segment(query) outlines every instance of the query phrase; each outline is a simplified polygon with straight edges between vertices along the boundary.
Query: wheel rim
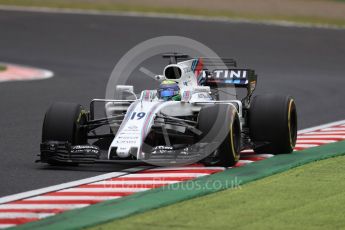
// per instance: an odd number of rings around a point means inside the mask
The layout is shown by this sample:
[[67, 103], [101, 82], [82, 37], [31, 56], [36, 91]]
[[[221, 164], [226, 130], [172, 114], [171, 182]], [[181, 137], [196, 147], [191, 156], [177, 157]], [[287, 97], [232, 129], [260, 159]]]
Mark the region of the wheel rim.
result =
[[297, 114], [295, 104], [293, 99], [291, 99], [289, 103], [288, 117], [288, 121], [289, 137], [291, 148], [293, 149], [295, 146], [297, 138]]
[[239, 156], [238, 151], [239, 153], [239, 147], [240, 143], [239, 141], [240, 139], [238, 129], [239, 131], [239, 122], [238, 122], [236, 114], [233, 114], [234, 119], [230, 127], [230, 140], [231, 146], [234, 156], [234, 158], [236, 161], [239, 160]]

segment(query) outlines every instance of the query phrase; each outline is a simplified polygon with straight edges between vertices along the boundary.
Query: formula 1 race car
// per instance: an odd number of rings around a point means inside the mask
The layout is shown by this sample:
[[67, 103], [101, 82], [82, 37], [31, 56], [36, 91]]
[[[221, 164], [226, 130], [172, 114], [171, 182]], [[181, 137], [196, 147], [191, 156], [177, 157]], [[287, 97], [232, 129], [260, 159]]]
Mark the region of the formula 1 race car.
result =
[[[217, 165], [227, 167], [235, 165], [239, 160], [241, 150], [252, 149], [257, 153], [269, 153], [274, 154], [291, 153], [296, 143], [297, 135], [297, 115], [296, 108], [293, 98], [289, 96], [266, 94], [252, 97], [257, 81], [257, 76], [253, 70], [237, 68], [235, 60], [227, 58], [192, 58], [187, 55], [173, 53], [162, 56], [170, 59], [170, 63], [164, 68], [163, 74], [155, 76], [157, 81], [169, 81], [177, 84], [180, 97], [176, 100], [167, 100], [162, 98], [162, 93], [158, 90], [143, 90], [138, 97], [134, 92], [134, 87], [129, 85], [120, 85], [114, 86], [118, 92], [125, 92], [133, 95], [133, 99], [95, 99], [91, 101], [89, 111], [85, 110], [80, 104], [55, 102], [48, 110], [45, 115], [42, 132], [42, 142], [40, 146], [40, 161], [53, 165], [75, 165], [85, 163], [145, 163], [157, 165], [184, 164], [200, 162], [206, 165]], [[223, 88], [243, 89], [245, 94], [242, 99], [237, 97], [230, 100], [223, 100], [221, 94]], [[102, 103], [106, 117], [95, 119], [95, 103]], [[110, 132], [99, 134], [99, 127], [109, 126]]]

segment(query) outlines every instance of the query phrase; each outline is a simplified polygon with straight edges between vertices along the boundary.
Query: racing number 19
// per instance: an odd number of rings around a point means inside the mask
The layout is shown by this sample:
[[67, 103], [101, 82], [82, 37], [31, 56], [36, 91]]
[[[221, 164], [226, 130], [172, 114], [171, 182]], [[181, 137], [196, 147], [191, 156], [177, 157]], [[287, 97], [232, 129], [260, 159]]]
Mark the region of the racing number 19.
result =
[[129, 119], [134, 120], [136, 116], [137, 118], [137, 120], [139, 120], [145, 117], [146, 113], [144, 112], [138, 112], [140, 113], [133, 112], [131, 118]]

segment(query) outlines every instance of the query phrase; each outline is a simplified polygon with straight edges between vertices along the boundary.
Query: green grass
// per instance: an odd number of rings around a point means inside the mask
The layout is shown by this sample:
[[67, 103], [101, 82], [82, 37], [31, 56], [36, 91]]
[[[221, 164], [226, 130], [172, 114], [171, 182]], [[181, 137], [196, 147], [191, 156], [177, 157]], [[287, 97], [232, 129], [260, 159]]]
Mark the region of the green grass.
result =
[[336, 229], [345, 227], [344, 209], [345, 199], [345, 156], [342, 156], [305, 165], [243, 186], [239, 189], [227, 190], [176, 204], [115, 221], [89, 229], [89, 230], [112, 229], [155, 229], [159, 230], [170, 229], [228, 229], [232, 228], [239, 229]]
[[264, 15], [266, 16], [244, 13], [240, 13], [229, 11], [214, 10], [212, 11], [200, 9], [184, 8], [157, 7], [145, 5], [136, 5], [109, 3], [104, 2], [100, 3], [96, 1], [82, 1], [74, 0], [75, 1], [66, 0], [0, 0], [1, 5], [33, 6], [42, 7], [65, 8], [74, 9], [109, 11], [135, 12], [150, 13], [150, 12], [157, 13], [163, 13], [211, 17], [222, 17], [234, 19], [247, 19], [255, 21], [285, 21], [297, 23], [302, 23], [324, 25], [329, 25], [341, 27], [345, 27], [345, 19], [338, 19], [314, 17], [285, 16], [277, 15]]
[[0, 72], [3, 71], [4, 71], [8, 68], [6, 66], [2, 65], [0, 65]]

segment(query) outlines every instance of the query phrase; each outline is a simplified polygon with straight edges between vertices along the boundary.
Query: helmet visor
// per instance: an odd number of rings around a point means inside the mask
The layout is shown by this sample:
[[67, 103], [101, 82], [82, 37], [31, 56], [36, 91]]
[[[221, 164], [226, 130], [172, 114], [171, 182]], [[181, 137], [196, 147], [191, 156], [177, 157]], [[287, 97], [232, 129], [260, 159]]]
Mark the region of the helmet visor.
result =
[[168, 90], [164, 90], [160, 91], [160, 97], [170, 97], [174, 96], [178, 94], [178, 91]]

